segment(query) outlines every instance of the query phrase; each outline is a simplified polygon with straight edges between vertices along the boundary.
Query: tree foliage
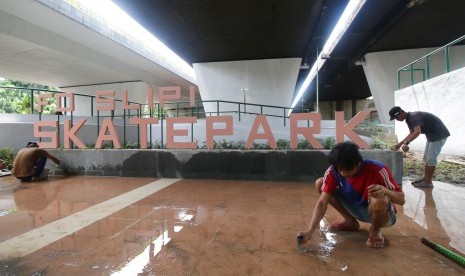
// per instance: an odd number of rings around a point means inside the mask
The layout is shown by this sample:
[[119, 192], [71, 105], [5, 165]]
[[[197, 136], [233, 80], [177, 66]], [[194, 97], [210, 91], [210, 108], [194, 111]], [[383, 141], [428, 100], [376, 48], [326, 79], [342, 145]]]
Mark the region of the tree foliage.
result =
[[[34, 105], [34, 113], [38, 113], [37, 109], [38, 95], [41, 93], [47, 93], [58, 90], [53, 87], [13, 80], [5, 79], [0, 81], [0, 113], [8, 113], [31, 114], [31, 96], [32, 94]], [[56, 108], [56, 102], [54, 98], [49, 100], [50, 104], [44, 107], [43, 114], [50, 114], [55, 112]], [[41, 91], [43, 90], [50, 90], [48, 91]]]

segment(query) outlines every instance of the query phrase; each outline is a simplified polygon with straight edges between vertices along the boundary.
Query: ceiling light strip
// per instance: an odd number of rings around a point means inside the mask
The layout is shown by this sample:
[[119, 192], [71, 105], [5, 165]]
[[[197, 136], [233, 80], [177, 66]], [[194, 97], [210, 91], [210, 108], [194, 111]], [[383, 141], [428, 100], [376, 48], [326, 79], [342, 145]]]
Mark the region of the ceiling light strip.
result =
[[356, 16], [363, 6], [367, 0], [351, 0], [348, 4], [346, 8], [339, 19], [336, 25], [325, 44], [317, 59], [311, 68], [309, 73], [298, 91], [297, 95], [291, 105], [288, 115], [292, 112], [293, 109], [300, 100], [303, 95], [317, 74], [317, 71], [322, 68], [327, 59], [322, 59], [323, 56], [329, 56], [337, 45], [344, 34]]

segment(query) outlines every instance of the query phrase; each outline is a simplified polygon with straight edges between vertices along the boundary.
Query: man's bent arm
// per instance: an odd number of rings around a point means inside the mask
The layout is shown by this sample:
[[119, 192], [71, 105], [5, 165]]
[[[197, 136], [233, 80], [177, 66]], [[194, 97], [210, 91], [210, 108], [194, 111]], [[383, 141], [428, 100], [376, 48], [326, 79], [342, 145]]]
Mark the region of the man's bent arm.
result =
[[421, 133], [421, 128], [420, 126], [416, 126], [413, 130], [414, 131], [411, 131], [409, 135], [400, 142], [399, 143], [398, 145], [400, 145], [399, 147], [403, 144], [408, 143], [406, 144], [410, 143], [418, 137]]
[[308, 229], [307, 231], [308, 231], [313, 234], [313, 233], [319, 225], [319, 224], [321, 220], [324, 216], [326, 212], [329, 201], [330, 200], [332, 195], [328, 193], [324, 192], [322, 192], [314, 208]]
[[47, 158], [51, 159], [55, 163], [59, 165], [60, 164], [60, 160], [51, 154], [47, 152], [46, 151]]
[[384, 194], [389, 198], [392, 203], [400, 205], [404, 205], [405, 201], [405, 196], [404, 192], [400, 191], [396, 191], [390, 190], [385, 187], [384, 188]]

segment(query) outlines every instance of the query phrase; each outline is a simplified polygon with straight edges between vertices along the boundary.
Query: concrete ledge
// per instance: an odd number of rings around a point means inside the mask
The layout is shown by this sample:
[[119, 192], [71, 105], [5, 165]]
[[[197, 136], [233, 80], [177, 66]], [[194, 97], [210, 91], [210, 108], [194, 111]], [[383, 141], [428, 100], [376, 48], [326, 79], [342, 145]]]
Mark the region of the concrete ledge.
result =
[[[62, 161], [62, 165], [58, 167], [51, 161], [47, 162], [47, 166], [50, 170], [50, 175], [82, 175], [105, 176], [146, 177], [200, 179], [262, 180], [267, 181], [285, 181], [312, 182], [323, 175], [329, 164], [327, 158], [328, 150], [319, 151], [315, 150], [218, 150], [141, 150], [137, 149], [119, 150], [107, 150], [48, 150]], [[362, 150], [361, 152], [364, 158], [375, 159], [387, 165], [391, 170], [397, 182], [401, 185], [403, 160], [401, 152], [386, 150]]]

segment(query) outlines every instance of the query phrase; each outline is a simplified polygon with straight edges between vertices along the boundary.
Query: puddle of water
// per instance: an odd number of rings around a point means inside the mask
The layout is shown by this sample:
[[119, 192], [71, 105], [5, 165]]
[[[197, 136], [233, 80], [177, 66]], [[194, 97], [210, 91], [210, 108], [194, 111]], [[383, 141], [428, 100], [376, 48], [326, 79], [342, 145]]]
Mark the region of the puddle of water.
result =
[[330, 254], [334, 247], [333, 243], [322, 242], [314, 246], [308, 247], [300, 246], [299, 251], [304, 254], [319, 258], [320, 259], [326, 262], [332, 261], [333, 259]]
[[0, 216], [3, 216], [8, 215], [12, 213], [16, 212], [19, 210], [16, 208], [10, 208], [12, 209], [4, 210], [0, 211]]
[[[336, 234], [327, 231], [327, 227], [320, 227], [320, 235], [313, 237], [314, 243], [315, 244], [307, 247], [302, 245], [298, 246], [299, 252], [318, 258], [326, 262], [332, 261], [331, 252], [335, 247], [337, 243]], [[315, 242], [319, 237], [319, 240], [316, 244]]]
[[[315, 235], [313, 238], [313, 244], [307, 247], [302, 245], [298, 246], [299, 253], [300, 252], [310, 256], [316, 257], [321, 260], [328, 263], [336, 263], [335, 258], [331, 256], [332, 251], [333, 251], [338, 243], [337, 234], [328, 230], [329, 226], [328, 220], [325, 216], [320, 222], [319, 236]], [[343, 272], [347, 271], [349, 267], [348, 263], [344, 260], [339, 260], [341, 261], [337, 261], [337, 267]]]
[[343, 261], [339, 264], [339, 268], [342, 270], [340, 271], [346, 271], [348, 268], [348, 264], [344, 261]]

